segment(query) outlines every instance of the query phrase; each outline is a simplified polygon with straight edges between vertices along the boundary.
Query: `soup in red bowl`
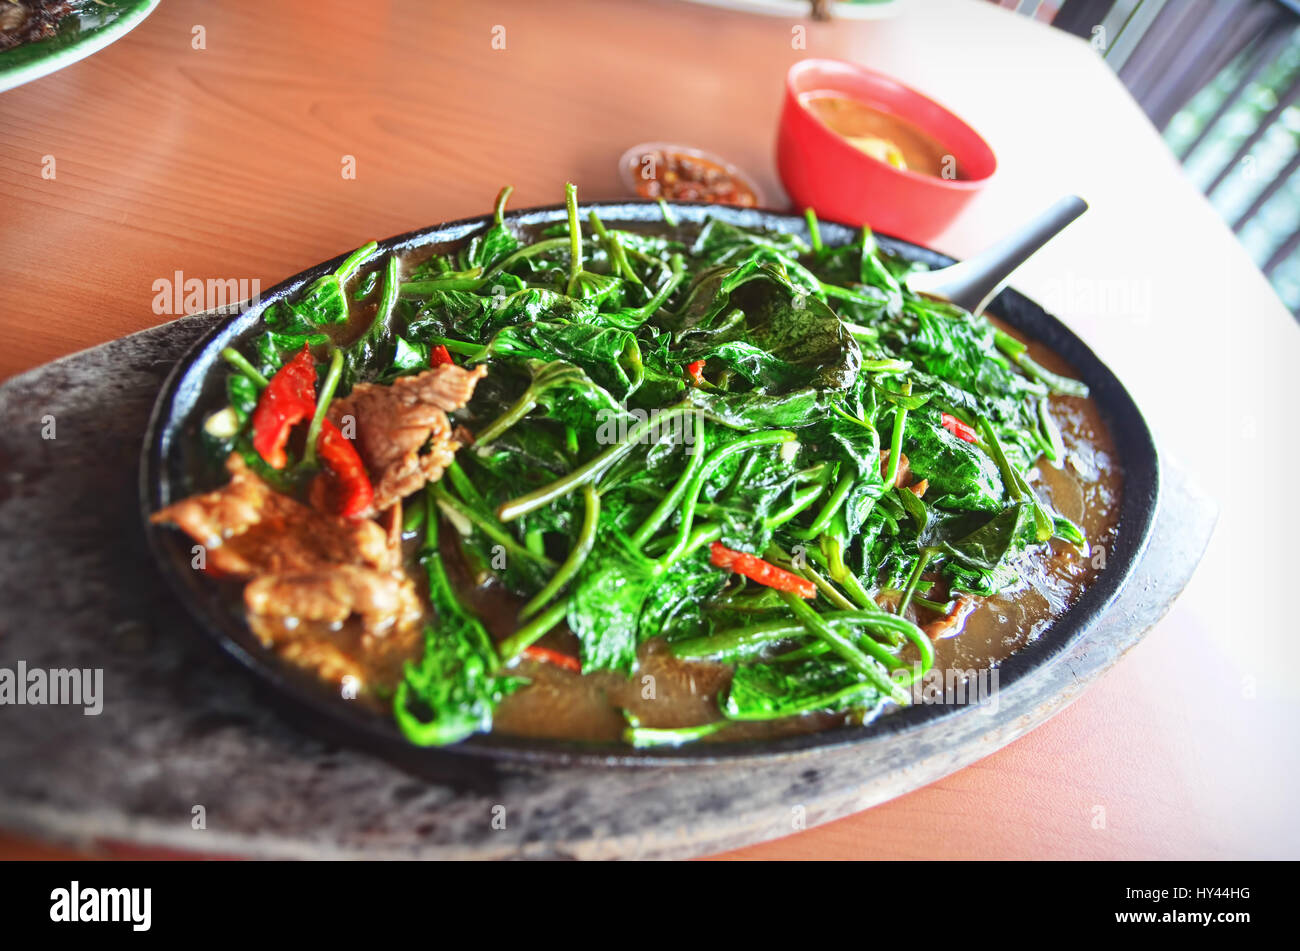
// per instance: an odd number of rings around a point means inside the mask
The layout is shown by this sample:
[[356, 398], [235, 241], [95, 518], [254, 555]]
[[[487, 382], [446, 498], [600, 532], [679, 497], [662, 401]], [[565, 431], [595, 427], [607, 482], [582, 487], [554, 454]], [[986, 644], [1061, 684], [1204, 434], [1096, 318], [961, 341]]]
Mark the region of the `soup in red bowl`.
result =
[[795, 64], [788, 73], [777, 146], [778, 169], [785, 187], [796, 207], [812, 207], [820, 217], [860, 224], [908, 239], [926, 241], [939, 234], [994, 174], [997, 164], [993, 151], [978, 133], [948, 109], [888, 76], [851, 63], [812, 58]]

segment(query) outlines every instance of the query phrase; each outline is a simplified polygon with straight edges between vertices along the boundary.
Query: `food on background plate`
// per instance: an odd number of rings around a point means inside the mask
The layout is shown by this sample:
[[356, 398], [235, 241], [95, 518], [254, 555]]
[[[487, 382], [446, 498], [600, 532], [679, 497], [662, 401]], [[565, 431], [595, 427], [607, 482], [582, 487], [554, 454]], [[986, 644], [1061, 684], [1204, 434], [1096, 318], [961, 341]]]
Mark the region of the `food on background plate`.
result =
[[[813, 91], [802, 95], [801, 102], [826, 126], [856, 148], [873, 158], [898, 168], [936, 177], [943, 177], [945, 156], [951, 154], [941, 143], [905, 119], [857, 100], [834, 93]], [[950, 177], [961, 177], [960, 170], [953, 163]]]
[[79, 3], [72, 0], [0, 0], [0, 52], [27, 43], [53, 37], [57, 34], [59, 21], [76, 12], [76, 7], [85, 5], [85, 0]]
[[932, 669], [987, 668], [1034, 637], [1070, 606], [1098, 567], [1088, 543], [1111, 544], [1120, 487], [1107, 432], [1083, 387], [1058, 360], [988, 320], [905, 290], [910, 264], [882, 251], [866, 227], [850, 245], [826, 247], [810, 213], [809, 236], [745, 230], [713, 217], [701, 225], [677, 223], [665, 203], [663, 223], [608, 227], [593, 208], [582, 221], [572, 186], [567, 187], [567, 222], [522, 232], [504, 219], [505, 189], [490, 223], [457, 250], [380, 255], [371, 243], [290, 299], [268, 306], [258, 330], [224, 352], [226, 406], [211, 413], [200, 435], [206, 489], [156, 512], [205, 547], [212, 584], [228, 585], [257, 637], [287, 660], [391, 710], [405, 736], [418, 745], [452, 744], [480, 731], [650, 745], [710, 738], [742, 739], [859, 723], [913, 701], [913, 691]]
[[623, 157], [625, 177], [639, 197], [672, 201], [701, 201], [750, 207], [759, 204], [758, 195], [753, 185], [737, 170], [698, 150], [666, 145], [632, 149]]

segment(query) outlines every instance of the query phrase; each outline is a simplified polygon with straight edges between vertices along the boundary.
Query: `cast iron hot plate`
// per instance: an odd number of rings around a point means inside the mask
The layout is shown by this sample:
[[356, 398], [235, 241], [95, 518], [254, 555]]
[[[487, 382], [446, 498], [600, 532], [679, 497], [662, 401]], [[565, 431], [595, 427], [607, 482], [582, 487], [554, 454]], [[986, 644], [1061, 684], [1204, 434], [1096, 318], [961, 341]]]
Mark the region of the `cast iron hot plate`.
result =
[[[485, 734], [451, 747], [424, 749], [409, 745], [390, 718], [343, 699], [334, 688], [278, 659], [257, 640], [235, 607], [203, 574], [191, 569], [191, 542], [177, 530], [146, 523], [145, 530], [160, 569], [202, 630], [317, 729], [344, 740], [407, 761], [454, 770], [456, 759], [474, 769], [515, 762], [546, 766], [605, 765], [623, 767], [711, 764], [871, 743], [873, 738], [900, 735], [943, 718], [978, 715], [973, 706], [919, 705], [884, 715], [867, 724], [763, 741], [694, 743], [678, 747], [638, 750], [622, 745], [596, 745]], [[1107, 610], [1134, 570], [1148, 542], [1159, 497], [1159, 464], [1151, 434], [1133, 399], [1106, 365], [1067, 327], [1025, 296], [1008, 288], [989, 309], [1025, 335], [1044, 344], [1068, 361], [1089, 388], [1111, 431], [1125, 479], [1118, 535], [1105, 569], [1068, 612], [1047, 627], [1036, 640], [1000, 664], [1000, 689], [1007, 689], [1062, 654]], [[220, 324], [188, 352], [164, 383], [146, 433], [140, 476], [140, 497], [143, 517], [195, 490], [191, 452], [204, 417], [224, 404], [220, 350], [245, 339], [260, 323], [263, 310], [340, 265], [346, 254], [291, 277], [265, 294], [256, 305]], [[808, 235], [804, 218], [770, 211], [676, 202], [669, 206], [680, 223], [700, 223], [712, 215], [739, 226]], [[492, 224], [490, 214], [411, 232], [379, 242], [380, 252], [446, 251]], [[646, 229], [664, 220], [656, 202], [590, 202], [608, 226]], [[563, 205], [507, 213], [506, 221], [525, 234], [566, 219]], [[878, 236], [882, 248], [936, 268], [953, 262], [950, 257], [888, 236]], [[825, 221], [821, 226], [822, 241], [829, 246], [847, 244], [857, 236], [855, 228]]]

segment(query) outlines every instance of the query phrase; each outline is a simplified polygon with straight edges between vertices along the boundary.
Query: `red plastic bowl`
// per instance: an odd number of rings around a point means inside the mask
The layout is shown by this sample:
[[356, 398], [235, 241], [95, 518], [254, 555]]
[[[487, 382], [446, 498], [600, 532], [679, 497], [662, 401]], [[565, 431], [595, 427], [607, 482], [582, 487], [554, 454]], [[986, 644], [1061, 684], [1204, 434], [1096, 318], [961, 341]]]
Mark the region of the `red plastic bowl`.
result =
[[[848, 62], [826, 59], [810, 59], [798, 62], [788, 71], [777, 145], [778, 169], [784, 185], [797, 209], [812, 207], [819, 217], [856, 224], [869, 224], [874, 230], [923, 243], [937, 236], [996, 172], [997, 162], [991, 147], [969, 125], [931, 99], [885, 75]], [[955, 159], [961, 178], [946, 179], [899, 169], [867, 155], [829, 129], [800, 102], [801, 96], [814, 91], [837, 93], [906, 120], [941, 143]]]

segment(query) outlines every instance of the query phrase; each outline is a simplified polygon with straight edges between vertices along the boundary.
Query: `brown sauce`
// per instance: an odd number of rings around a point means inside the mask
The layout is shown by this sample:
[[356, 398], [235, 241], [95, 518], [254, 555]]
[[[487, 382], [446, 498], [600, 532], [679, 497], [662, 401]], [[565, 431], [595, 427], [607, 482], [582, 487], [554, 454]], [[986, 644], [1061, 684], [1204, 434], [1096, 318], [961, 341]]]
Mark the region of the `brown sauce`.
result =
[[[853, 99], [834, 94], [814, 91], [804, 95], [801, 100], [811, 113], [832, 131], [869, 156], [898, 168], [936, 177], [960, 177], [960, 172], [949, 157], [951, 153], [937, 140], [908, 121], [890, 113]], [[945, 159], [952, 170], [945, 176]]]

